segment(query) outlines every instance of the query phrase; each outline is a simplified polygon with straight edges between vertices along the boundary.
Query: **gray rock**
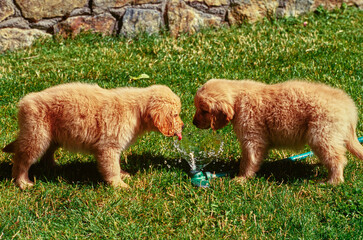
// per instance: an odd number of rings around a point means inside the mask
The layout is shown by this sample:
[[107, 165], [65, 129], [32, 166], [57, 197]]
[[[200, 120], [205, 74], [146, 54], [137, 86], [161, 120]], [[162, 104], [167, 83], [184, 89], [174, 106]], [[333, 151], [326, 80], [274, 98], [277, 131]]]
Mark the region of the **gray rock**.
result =
[[22, 13], [25, 18], [35, 20], [37, 21], [44, 18], [48, 18], [65, 16], [70, 14], [73, 10], [77, 8], [81, 8], [87, 6], [89, 0], [61, 0], [63, 1], [55, 0], [46, 0], [48, 1], [40, 0], [15, 0], [17, 5], [20, 7]]
[[192, 34], [198, 31], [203, 28], [210, 27], [214, 26], [215, 27], [223, 25], [223, 21], [221, 17], [210, 14], [204, 13], [193, 8], [189, 6], [183, 1], [174, 0], [169, 2], [167, 6], [168, 11], [167, 15], [168, 19], [168, 24], [169, 30], [172, 36], [177, 36], [181, 33], [188, 33]]
[[15, 17], [17, 18], [11, 18], [2, 22], [0, 22], [0, 28], [15, 28], [26, 29], [30, 29], [29, 23], [25, 19], [20, 17]]
[[91, 9], [87, 7], [82, 7], [84, 8], [77, 8], [73, 10], [72, 11], [69, 16], [71, 17], [75, 16], [84, 15], [91, 15]]
[[113, 8], [109, 9], [109, 11], [112, 15], [118, 19], [121, 19], [124, 15], [126, 11], [126, 9], [124, 8]]
[[50, 19], [47, 19], [41, 20], [37, 22], [30, 23], [30, 27], [33, 28], [39, 29], [45, 31], [52, 31], [54, 25], [61, 21], [63, 19], [61, 18], [54, 18]]
[[35, 29], [29, 29], [9, 28], [2, 28], [4, 29], [0, 29], [0, 52], [2, 52], [8, 50], [12, 50], [16, 49], [30, 46], [35, 40], [41, 37], [50, 37], [51, 35], [39, 30]]
[[92, 3], [92, 10], [94, 14], [101, 14], [106, 12], [111, 8], [120, 8], [130, 4], [133, 3], [134, 0], [93, 0]]
[[125, 36], [133, 36], [139, 33], [145, 32], [149, 34], [157, 34], [160, 30], [162, 22], [160, 12], [156, 10], [128, 8], [125, 13], [122, 22], [122, 27], [120, 33]]
[[7, 18], [8, 17], [14, 15], [15, 11], [15, 7], [11, 0], [1, 0], [0, 3], [0, 22]]
[[311, 11], [314, 3], [314, 0], [298, 0], [300, 1], [292, 0], [286, 0], [284, 1], [279, 3], [279, 5], [276, 11], [276, 15], [278, 18], [285, 17], [294, 16], [298, 16], [302, 14], [307, 13]]
[[68, 18], [65, 20], [54, 25], [54, 33], [62, 36], [65, 38], [69, 37], [73, 37], [82, 32], [87, 32], [100, 33], [104, 35], [111, 35], [114, 31], [116, 20], [114, 17], [109, 14], [101, 14], [103, 15], [91, 16], [77, 16]]

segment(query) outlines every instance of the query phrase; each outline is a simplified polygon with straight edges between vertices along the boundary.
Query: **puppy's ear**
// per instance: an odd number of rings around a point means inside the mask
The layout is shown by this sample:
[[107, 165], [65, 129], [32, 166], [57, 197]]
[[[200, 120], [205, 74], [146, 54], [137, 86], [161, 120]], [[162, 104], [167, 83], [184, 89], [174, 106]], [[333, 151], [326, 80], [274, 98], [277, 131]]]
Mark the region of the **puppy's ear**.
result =
[[172, 136], [171, 132], [170, 132], [173, 128], [172, 114], [170, 110], [170, 106], [167, 105], [169, 104], [161, 104], [157, 106], [152, 106], [148, 114], [153, 124], [163, 135], [168, 136]]
[[230, 104], [226, 101], [220, 101], [217, 103], [213, 104], [213, 106], [211, 109], [211, 127], [213, 130], [217, 130], [222, 128], [228, 124], [233, 118], [234, 114], [234, 110], [231, 104]]

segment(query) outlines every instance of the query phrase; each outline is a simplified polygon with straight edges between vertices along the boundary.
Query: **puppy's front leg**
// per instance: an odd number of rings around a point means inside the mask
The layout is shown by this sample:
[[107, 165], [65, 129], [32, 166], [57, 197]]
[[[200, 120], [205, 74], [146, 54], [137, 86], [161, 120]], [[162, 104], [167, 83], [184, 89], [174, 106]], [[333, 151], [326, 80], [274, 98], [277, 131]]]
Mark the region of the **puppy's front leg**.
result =
[[119, 161], [120, 155], [120, 151], [117, 149], [108, 148], [110, 149], [99, 150], [96, 155], [99, 170], [105, 181], [109, 184], [114, 187], [129, 188], [129, 187], [121, 178], [121, 170]]
[[242, 157], [240, 161], [240, 166], [238, 175], [236, 180], [240, 181], [249, 178], [253, 177], [257, 171], [258, 171], [267, 151], [267, 147], [263, 144], [255, 141], [244, 141], [241, 147], [243, 152]]

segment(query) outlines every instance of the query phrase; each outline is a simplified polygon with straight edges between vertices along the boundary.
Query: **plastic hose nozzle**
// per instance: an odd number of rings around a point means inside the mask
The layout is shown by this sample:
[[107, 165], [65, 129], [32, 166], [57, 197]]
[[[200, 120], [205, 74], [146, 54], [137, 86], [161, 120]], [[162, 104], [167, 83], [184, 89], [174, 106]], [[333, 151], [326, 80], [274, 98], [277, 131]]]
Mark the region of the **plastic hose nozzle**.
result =
[[195, 171], [191, 171], [191, 181], [192, 185], [199, 187], [209, 187], [210, 185], [209, 180], [213, 179], [213, 178], [230, 176], [230, 174], [229, 172], [223, 173], [214, 174], [210, 172]]

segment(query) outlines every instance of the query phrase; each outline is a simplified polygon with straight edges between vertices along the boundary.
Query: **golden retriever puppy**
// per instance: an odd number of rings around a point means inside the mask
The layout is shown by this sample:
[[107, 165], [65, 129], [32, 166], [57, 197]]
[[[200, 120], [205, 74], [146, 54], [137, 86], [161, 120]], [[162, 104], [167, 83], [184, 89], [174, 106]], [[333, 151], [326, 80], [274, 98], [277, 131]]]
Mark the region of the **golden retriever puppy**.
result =
[[156, 85], [145, 88], [129, 88], [103, 89], [96, 85], [77, 83], [70, 83], [49, 88], [43, 91], [26, 95], [19, 103], [18, 110], [18, 121], [20, 130], [17, 139], [5, 147], [2, 151], [15, 153], [13, 160], [12, 175], [17, 185], [22, 189], [32, 186], [33, 182], [28, 179], [28, 169], [38, 158], [53, 165], [54, 161], [53, 154], [58, 147], [63, 147], [72, 151], [81, 151], [93, 154], [96, 158], [99, 170], [105, 181], [113, 186], [128, 188], [127, 184], [122, 181], [122, 175], [127, 174], [120, 169], [119, 159], [121, 151], [127, 148], [135, 139], [146, 131], [158, 131], [167, 136], [178, 136], [181, 140], [183, 123], [179, 116], [181, 109], [181, 103], [179, 97], [166, 86]]
[[341, 90], [330, 87], [322, 84], [299, 81], [292, 81], [271, 85], [261, 83], [248, 80], [224, 80], [212, 79], [203, 85], [198, 91], [195, 97], [196, 112], [193, 121], [196, 126], [203, 129], [211, 128], [216, 130], [222, 128], [231, 122], [243, 152], [237, 180], [242, 180], [253, 176], [259, 167], [270, 148], [291, 148], [296, 149], [306, 144], [310, 146], [321, 162], [328, 170], [328, 183], [335, 184], [344, 182], [343, 171], [347, 161], [345, 156], [346, 148], [358, 158], [363, 159], [363, 148], [357, 139], [356, 128], [358, 117], [357, 110], [351, 98]]

